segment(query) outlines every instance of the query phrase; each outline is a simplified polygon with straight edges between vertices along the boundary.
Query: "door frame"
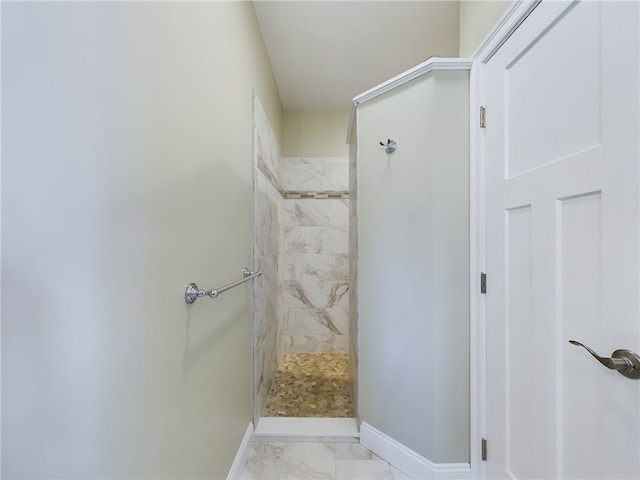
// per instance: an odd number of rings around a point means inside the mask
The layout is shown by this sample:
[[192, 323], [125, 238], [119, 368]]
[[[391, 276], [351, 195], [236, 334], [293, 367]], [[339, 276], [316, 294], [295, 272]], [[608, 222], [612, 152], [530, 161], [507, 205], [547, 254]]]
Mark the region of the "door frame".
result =
[[[471, 57], [472, 63], [470, 82], [470, 200], [470, 259], [471, 263], [470, 296], [472, 319], [470, 326], [471, 392], [471, 461], [472, 470], [478, 478], [487, 478], [486, 462], [482, 460], [482, 450], [481, 441], [486, 438], [487, 417], [486, 413], [487, 399], [486, 395], [487, 373], [486, 355], [487, 351], [486, 320], [486, 296], [480, 292], [480, 277], [482, 272], [486, 272], [485, 164], [485, 129], [480, 126], [480, 109], [485, 103], [485, 67], [488, 62], [531, 13], [543, 0], [514, 0]], [[487, 292], [491, 287], [489, 278], [487, 284]], [[487, 450], [489, 456], [491, 448], [489, 443]]]

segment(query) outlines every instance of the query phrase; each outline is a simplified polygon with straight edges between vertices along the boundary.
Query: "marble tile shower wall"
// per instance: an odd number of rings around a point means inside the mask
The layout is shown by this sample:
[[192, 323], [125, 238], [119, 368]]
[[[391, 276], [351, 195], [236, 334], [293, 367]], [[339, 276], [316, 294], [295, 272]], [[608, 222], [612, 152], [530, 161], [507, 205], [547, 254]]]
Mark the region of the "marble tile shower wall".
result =
[[263, 409], [282, 354], [282, 346], [283, 342], [281, 320], [283, 316], [282, 287], [279, 260], [282, 250], [281, 226], [283, 217], [284, 190], [280, 181], [282, 177], [282, 158], [277, 141], [257, 96], [254, 94], [254, 196], [254, 215], [253, 242], [255, 267], [263, 270], [263, 275], [254, 281], [254, 300], [253, 304], [254, 332], [254, 389], [255, 395], [254, 414], [258, 419]]
[[310, 158], [286, 157], [284, 160], [284, 186], [287, 191], [292, 192], [337, 192], [341, 193], [348, 192], [349, 188], [349, 169], [348, 158], [344, 157], [331, 157], [327, 158], [317, 157]]
[[348, 189], [349, 167], [347, 158], [283, 158], [274, 134], [258, 98], [254, 94], [254, 217], [253, 242], [255, 267], [262, 269], [263, 275], [254, 281], [254, 387], [256, 394], [254, 409], [256, 418], [261, 415], [283, 352], [320, 353], [349, 353], [349, 210]]
[[284, 158], [284, 187], [288, 195], [284, 202], [284, 253], [281, 258], [282, 281], [284, 290], [284, 323], [283, 327], [284, 351], [306, 353], [349, 353], [349, 202], [348, 198], [349, 183], [348, 158]]
[[[356, 408], [355, 416], [358, 416], [357, 407], [359, 405], [357, 376], [358, 364], [359, 359], [358, 354], [357, 332], [358, 326], [358, 295], [358, 280], [357, 269], [358, 249], [357, 224], [358, 220], [357, 213], [357, 204], [358, 200], [357, 193], [357, 143], [354, 137], [350, 142], [349, 165], [349, 294], [349, 377], [353, 401]], [[356, 126], [353, 131], [357, 131]]]

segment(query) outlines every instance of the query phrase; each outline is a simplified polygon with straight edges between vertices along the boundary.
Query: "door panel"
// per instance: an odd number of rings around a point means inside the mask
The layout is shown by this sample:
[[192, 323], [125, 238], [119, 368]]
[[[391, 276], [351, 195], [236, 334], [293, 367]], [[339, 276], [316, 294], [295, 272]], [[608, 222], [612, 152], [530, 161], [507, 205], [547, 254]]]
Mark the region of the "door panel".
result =
[[605, 357], [618, 347], [640, 351], [639, 267], [640, 223], [638, 168], [639, 10], [637, 2], [542, 2], [486, 65], [486, 188], [488, 301], [487, 305], [487, 434], [490, 446], [488, 468], [489, 478], [639, 478], [640, 420], [640, 381], [628, 379], [601, 366], [583, 350], [569, 344], [569, 338], [584, 342]]
[[[598, 52], [600, 47], [599, 28], [599, 13], [597, 8], [565, 10], [550, 27], [523, 44], [524, 50], [512, 58], [504, 68], [505, 126], [506, 130], [508, 178], [540, 166], [599, 144], [600, 140], [599, 109], [600, 85]], [[571, 111], [575, 115], [571, 122], [566, 122], [563, 112]], [[545, 138], [545, 142], [531, 142], [534, 137]], [[531, 79], [532, 72], [545, 72], [535, 76], [535, 83]]]

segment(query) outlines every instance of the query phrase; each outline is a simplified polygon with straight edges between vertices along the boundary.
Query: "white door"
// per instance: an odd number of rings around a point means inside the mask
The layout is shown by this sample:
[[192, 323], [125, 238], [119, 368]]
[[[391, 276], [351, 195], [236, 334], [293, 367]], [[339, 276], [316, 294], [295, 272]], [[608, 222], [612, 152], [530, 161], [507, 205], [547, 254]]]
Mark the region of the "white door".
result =
[[572, 339], [579, 340], [607, 358], [618, 347], [640, 351], [639, 270], [640, 265], [639, 110], [639, 2], [542, 2], [486, 64], [486, 110], [487, 330], [487, 429], [489, 478], [640, 478], [640, 380], [632, 380], [602, 366], [583, 349], [568, 343]]

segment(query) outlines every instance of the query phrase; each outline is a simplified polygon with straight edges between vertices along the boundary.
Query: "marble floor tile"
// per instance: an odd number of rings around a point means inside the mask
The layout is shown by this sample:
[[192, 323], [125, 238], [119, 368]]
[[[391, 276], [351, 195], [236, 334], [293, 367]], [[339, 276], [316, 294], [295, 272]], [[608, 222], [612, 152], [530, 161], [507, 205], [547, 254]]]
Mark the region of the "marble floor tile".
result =
[[336, 460], [336, 480], [393, 480], [392, 472], [389, 464], [382, 460]]
[[241, 480], [279, 480], [281, 476], [285, 447], [285, 442], [253, 442], [251, 450]]
[[264, 442], [258, 441], [252, 443], [252, 449], [251, 447], [250, 457], [264, 459], [283, 459], [286, 441], [276, 442]]
[[350, 418], [354, 416], [353, 402], [348, 379], [348, 355], [342, 354], [320, 354], [286, 353], [274, 380], [263, 411], [263, 417], [317, 417]]
[[254, 441], [251, 451], [241, 478], [247, 480], [298, 480], [313, 479], [342, 480], [404, 480], [410, 478], [380, 458], [358, 443], [342, 443], [339, 437], [323, 437], [322, 441], [310, 442], [300, 442], [296, 441], [276, 442]]
[[308, 442], [306, 443], [288, 443], [285, 449], [285, 454], [282, 469], [281, 479], [303, 480], [304, 479], [335, 479], [335, 463], [336, 465], [334, 445], [330, 443]]
[[241, 480], [278, 480], [281, 478], [282, 460], [263, 460], [248, 462], [241, 477]]
[[380, 458], [359, 443], [335, 443], [336, 460], [380, 460]]

